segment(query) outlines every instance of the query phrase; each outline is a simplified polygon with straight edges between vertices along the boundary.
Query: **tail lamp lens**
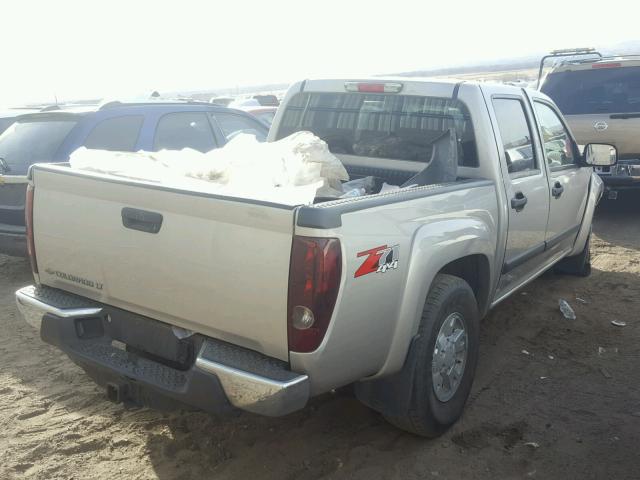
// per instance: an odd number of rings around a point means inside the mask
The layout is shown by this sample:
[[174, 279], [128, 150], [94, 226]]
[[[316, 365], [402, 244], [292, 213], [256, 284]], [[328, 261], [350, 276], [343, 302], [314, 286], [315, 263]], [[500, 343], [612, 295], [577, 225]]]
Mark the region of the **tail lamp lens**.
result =
[[32, 271], [36, 275], [38, 272], [34, 240], [33, 221], [34, 188], [33, 185], [28, 185], [27, 188], [25, 206], [25, 220], [27, 239], [27, 249]]
[[334, 238], [320, 238], [295, 236], [293, 241], [289, 281], [288, 316], [288, 336], [289, 350], [296, 352], [311, 352], [318, 348], [322, 341], [328, 328], [335, 304], [340, 285], [341, 275], [341, 250], [339, 240]]
[[345, 90], [349, 92], [372, 93], [398, 93], [403, 89], [403, 84], [399, 82], [386, 82], [382, 83], [374, 82], [351, 82], [344, 82]]
[[595, 69], [618, 68], [622, 66], [622, 64], [618, 62], [611, 62], [607, 63], [595, 63], [590, 66], [594, 69]]

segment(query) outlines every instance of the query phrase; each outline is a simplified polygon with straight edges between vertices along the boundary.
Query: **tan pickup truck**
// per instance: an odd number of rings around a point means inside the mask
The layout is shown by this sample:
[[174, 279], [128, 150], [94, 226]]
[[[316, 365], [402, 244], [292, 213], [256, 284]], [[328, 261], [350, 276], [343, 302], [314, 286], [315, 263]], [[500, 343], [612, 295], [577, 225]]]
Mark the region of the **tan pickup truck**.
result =
[[[577, 275], [589, 274], [589, 242], [593, 212], [602, 192], [602, 184], [592, 167], [616, 163], [615, 149], [608, 145], [589, 145], [582, 156], [565, 121], [552, 101], [540, 92], [502, 85], [380, 78], [372, 80], [309, 80], [293, 84], [277, 113], [269, 136], [272, 141], [306, 129], [323, 139], [353, 177], [373, 176], [378, 186], [363, 196], [335, 199], [317, 198], [313, 205], [289, 205], [231, 197], [74, 169], [67, 165], [36, 165], [31, 168], [27, 202], [28, 244], [36, 284], [16, 292], [17, 303], [26, 320], [40, 330], [42, 339], [64, 351], [106, 389], [109, 399], [165, 407], [177, 402], [212, 411], [238, 408], [266, 415], [283, 415], [304, 407], [310, 397], [353, 383], [358, 398], [403, 429], [423, 435], [436, 436], [459, 418], [470, 390], [478, 358], [480, 319], [495, 305], [551, 267]], [[383, 182], [400, 187], [380, 193]]]

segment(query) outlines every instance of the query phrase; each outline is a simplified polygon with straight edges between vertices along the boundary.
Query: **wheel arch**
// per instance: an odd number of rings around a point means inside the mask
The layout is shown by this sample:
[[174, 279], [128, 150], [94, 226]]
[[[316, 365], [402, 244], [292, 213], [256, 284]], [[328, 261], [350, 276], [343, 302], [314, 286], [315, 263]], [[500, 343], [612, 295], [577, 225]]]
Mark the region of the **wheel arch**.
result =
[[447, 219], [429, 224], [419, 228], [413, 239], [410, 259], [403, 294], [395, 321], [395, 327], [385, 362], [376, 374], [369, 378], [378, 378], [398, 372], [404, 364], [412, 339], [417, 332], [425, 300], [434, 279], [439, 272], [458, 276], [467, 281], [476, 295], [481, 317], [489, 307], [492, 287], [495, 283], [496, 270], [493, 266], [495, 262], [495, 250], [497, 231], [495, 225], [480, 218]]
[[491, 279], [490, 266], [488, 257], [483, 254], [472, 254], [455, 260], [449, 263], [440, 269], [438, 273], [442, 273], [452, 275], [460, 278], [466, 281], [473, 291], [478, 305], [478, 310], [482, 316], [488, 310]]

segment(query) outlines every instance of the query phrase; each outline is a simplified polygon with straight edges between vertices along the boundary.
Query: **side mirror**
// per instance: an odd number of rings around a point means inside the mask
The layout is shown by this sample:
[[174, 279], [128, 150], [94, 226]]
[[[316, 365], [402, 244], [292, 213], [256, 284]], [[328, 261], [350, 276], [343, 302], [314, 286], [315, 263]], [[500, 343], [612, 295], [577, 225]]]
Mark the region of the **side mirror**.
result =
[[606, 166], [611, 166], [617, 164], [617, 152], [616, 147], [608, 144], [600, 144], [592, 143], [586, 145], [584, 151], [584, 161], [587, 165], [599, 167]]

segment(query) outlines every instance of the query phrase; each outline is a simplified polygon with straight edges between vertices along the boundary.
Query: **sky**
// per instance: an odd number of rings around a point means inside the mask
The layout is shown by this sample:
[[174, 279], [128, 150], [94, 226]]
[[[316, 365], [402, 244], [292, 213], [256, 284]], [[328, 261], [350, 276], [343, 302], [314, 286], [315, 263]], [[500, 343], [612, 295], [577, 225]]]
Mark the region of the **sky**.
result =
[[586, 1], [538, 0], [534, 2], [491, 0], [468, 2], [461, 0], [384, 1], [332, 0], [192, 1], [97, 0], [3, 1], [0, 17], [0, 105], [10, 106], [32, 101], [60, 101], [84, 98], [126, 98], [153, 91], [186, 91], [293, 81], [312, 77], [345, 77], [473, 64], [483, 61], [536, 54], [558, 48], [582, 46], [603, 46], [640, 38], [637, 27], [640, 4], [630, 0]]

